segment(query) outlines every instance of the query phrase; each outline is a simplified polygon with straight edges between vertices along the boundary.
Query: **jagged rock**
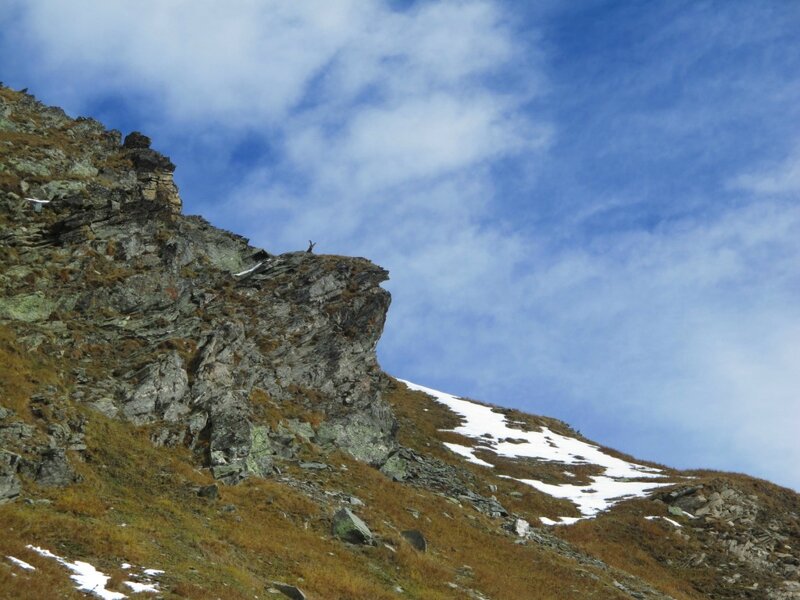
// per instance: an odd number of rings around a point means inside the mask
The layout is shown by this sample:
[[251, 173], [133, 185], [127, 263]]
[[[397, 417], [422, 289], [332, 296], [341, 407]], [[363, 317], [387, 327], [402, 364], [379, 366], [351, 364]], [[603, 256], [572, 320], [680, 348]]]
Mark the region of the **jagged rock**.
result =
[[33, 438], [36, 432], [35, 428], [25, 423], [18, 421], [3, 423], [0, 427], [0, 442], [3, 446], [20, 447], [22, 443]]
[[400, 533], [412, 547], [421, 552], [427, 552], [427, 541], [421, 531], [415, 529], [411, 530], [405, 530]]
[[69, 485], [76, 480], [76, 476], [67, 458], [64, 448], [50, 448], [42, 452], [39, 465], [35, 475], [35, 479], [38, 484], [49, 487], [57, 487]]
[[19, 495], [21, 491], [21, 485], [17, 476], [17, 472], [20, 460], [18, 455], [0, 449], [0, 504], [16, 499]]
[[519, 537], [526, 537], [530, 531], [531, 527], [530, 523], [526, 520], [521, 518], [516, 518], [511, 525], [511, 529], [513, 533]]
[[39, 291], [29, 294], [20, 294], [12, 297], [4, 298], [0, 298], [0, 318], [17, 320], [27, 322], [43, 321], [47, 319], [56, 308], [56, 303], [49, 299], [43, 292]]
[[177, 353], [173, 351], [159, 358], [157, 362], [142, 369], [137, 375], [138, 383], [126, 399], [123, 408], [123, 413], [127, 419], [136, 424], [149, 423], [160, 419], [169, 422], [176, 422], [189, 412], [187, 392], [189, 391], [188, 376], [183, 366], [183, 361]]
[[310, 442], [314, 440], [316, 435], [312, 427], [309, 423], [300, 421], [297, 419], [289, 419], [279, 424], [279, 432], [282, 427], [284, 429], [293, 435], [299, 438], [304, 442]]
[[125, 149], [145, 149], [150, 148], [152, 142], [149, 137], [137, 131], [133, 131], [126, 136], [122, 144]]
[[317, 433], [317, 439], [322, 445], [326, 444], [347, 450], [355, 458], [375, 466], [382, 464], [396, 446], [391, 437], [395, 427], [394, 418], [387, 406], [377, 405], [364, 412], [360, 412], [337, 420], [323, 423]]
[[334, 536], [350, 543], [357, 544], [372, 544], [374, 536], [366, 524], [348, 508], [343, 508], [334, 513], [332, 531]]
[[274, 457], [277, 453], [272, 443], [270, 436], [270, 431], [268, 427], [257, 426], [252, 428], [251, 432], [250, 447], [245, 462], [247, 468], [247, 472], [261, 477], [265, 477], [272, 473], [274, 465]]
[[306, 596], [300, 589], [295, 586], [284, 583], [278, 582], [272, 582], [272, 587], [278, 591], [291, 600], [306, 600]]
[[503, 517], [508, 515], [508, 511], [493, 497], [487, 498], [471, 490], [463, 478], [470, 477], [466, 472], [462, 472], [438, 459], [420, 454], [408, 448], [401, 448], [388, 457], [380, 469], [384, 474], [394, 480], [441, 492], [447, 496], [466, 501], [473, 505], [476, 509], [491, 516]]

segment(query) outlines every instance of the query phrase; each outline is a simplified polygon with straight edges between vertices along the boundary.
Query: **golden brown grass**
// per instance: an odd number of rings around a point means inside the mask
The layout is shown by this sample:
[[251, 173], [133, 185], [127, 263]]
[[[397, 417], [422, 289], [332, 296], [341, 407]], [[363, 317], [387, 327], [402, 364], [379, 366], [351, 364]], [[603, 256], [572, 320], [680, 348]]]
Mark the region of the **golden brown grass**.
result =
[[[86, 560], [110, 576], [118, 590], [125, 576], [121, 562], [166, 570], [161, 583], [165, 598], [264, 598], [264, 586], [276, 579], [299, 585], [313, 599], [395, 599], [395, 585], [405, 589], [404, 597], [434, 600], [467, 596], [462, 588], [475, 588], [493, 598], [623, 598], [609, 573], [579, 565], [536, 544], [520, 545], [499, 528], [501, 523], [433, 492], [390, 481], [378, 471], [337, 452], [322, 459], [333, 467], [325, 472], [306, 471], [291, 463], [284, 468], [285, 475], [312, 483], [319, 490], [334, 490], [360, 498], [366, 505], [355, 509], [382, 540], [376, 547], [353, 547], [337, 541], [330, 536], [331, 507], [322, 505], [277, 479], [251, 479], [236, 487], [223, 487], [218, 502], [197, 497], [196, 487], [212, 482], [207, 472], [196, 469], [187, 449], [154, 448], [149, 441], [150, 431], [106, 418], [64, 401], [69, 411], [84, 412], [89, 420], [84, 458], [72, 457], [83, 482], [63, 489], [44, 489], [25, 481], [27, 497], [50, 502], [29, 504], [21, 501], [0, 506], [0, 555], [12, 555], [42, 568], [36, 579], [10, 564], [0, 566], [0, 591], [15, 598], [76, 597], [66, 571], [54, 562], [32, 554], [24, 545], [36, 543], [70, 560]], [[596, 520], [557, 530], [562, 537], [615, 567], [641, 577], [678, 600], [700, 599], [703, 573], [685, 572], [674, 565], [685, 550], [668, 525], [643, 519], [656, 505], [642, 501], [628, 503]], [[535, 523], [538, 516], [566, 516], [575, 507], [479, 466], [465, 463], [441, 444], [442, 440], [469, 442], [438, 430], [457, 426], [455, 415], [431, 399], [395, 383], [386, 395], [399, 417], [401, 442], [466, 470], [478, 492], [490, 495], [489, 484], [505, 507]], [[55, 365], [71, 368], [63, 359], [55, 362], [19, 348], [10, 329], [0, 327], [3, 403], [13, 402], [25, 414], [27, 398], [44, 384], [60, 384]], [[309, 420], [298, 403], [287, 410], [258, 389], [250, 397], [260, 419], [273, 425], [292, 415]], [[399, 533], [405, 529], [421, 529], [429, 542], [429, 552], [422, 554], [411, 548]], [[781, 494], [767, 483], [741, 477], [754, 492]], [[161, 350], [174, 348], [190, 357], [195, 346], [172, 339]], [[91, 358], [102, 357], [105, 350], [98, 347]], [[303, 455], [317, 451], [309, 445]], [[705, 474], [710, 482], [718, 474]]]
[[[18, 502], [0, 506], [0, 521], [5, 529], [1, 550], [47, 569], [48, 576], [29, 596], [27, 575], [0, 570], [3, 591], [24, 599], [55, 590], [71, 598], [70, 583], [63, 569], [32, 556], [24, 547], [26, 543], [38, 544], [71, 560], [87, 560], [119, 583], [124, 576], [119, 567], [122, 562], [167, 570], [162, 582], [165, 598], [252, 598], [263, 593], [264, 585], [275, 578], [299, 585], [312, 599], [395, 599], [394, 586], [401, 585], [409, 598], [439, 599], [464, 597], [464, 592], [447, 586], [448, 582], [480, 590], [494, 598], [552, 598], [617, 597], [606, 582], [574, 577], [575, 564], [534, 546], [519, 546], [498, 528], [498, 524], [466, 505], [458, 506], [436, 494], [389, 481], [377, 471], [338, 453], [327, 458], [335, 469], [312, 474], [295, 467], [286, 469], [290, 475], [316, 482], [320, 489], [335, 489], [361, 498], [367, 505], [356, 510], [391, 547], [351, 547], [330, 537], [331, 508], [323, 507], [279, 481], [252, 479], [236, 487], [223, 487], [220, 500], [212, 503], [196, 495], [195, 486], [210, 483], [209, 475], [194, 468], [188, 451], [152, 447], [147, 431], [91, 413], [86, 437], [88, 448], [84, 461], [75, 464], [84, 481], [64, 489], [45, 489], [26, 482], [27, 494], [50, 504]], [[429, 540], [430, 551], [424, 555], [413, 550], [399, 534], [405, 528], [420, 528]], [[419, 512], [417, 520], [408, 509]]]
[[38, 353], [30, 353], [18, 342], [16, 333], [8, 326], [0, 325], [0, 367], [2, 371], [0, 378], [0, 401], [2, 405], [15, 411], [18, 417], [27, 421], [32, 422], [29, 406], [30, 397], [42, 386], [60, 384], [58, 370], [54, 367], [54, 362]]

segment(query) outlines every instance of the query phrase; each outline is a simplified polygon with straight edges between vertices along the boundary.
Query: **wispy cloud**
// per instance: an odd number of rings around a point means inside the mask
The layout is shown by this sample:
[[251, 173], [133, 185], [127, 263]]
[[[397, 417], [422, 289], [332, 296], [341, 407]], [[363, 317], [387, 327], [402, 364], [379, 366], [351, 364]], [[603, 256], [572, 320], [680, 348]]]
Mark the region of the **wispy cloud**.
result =
[[800, 193], [800, 146], [786, 158], [778, 163], [736, 177], [731, 183], [732, 187], [743, 189], [760, 194], [780, 194], [791, 193], [795, 194]]

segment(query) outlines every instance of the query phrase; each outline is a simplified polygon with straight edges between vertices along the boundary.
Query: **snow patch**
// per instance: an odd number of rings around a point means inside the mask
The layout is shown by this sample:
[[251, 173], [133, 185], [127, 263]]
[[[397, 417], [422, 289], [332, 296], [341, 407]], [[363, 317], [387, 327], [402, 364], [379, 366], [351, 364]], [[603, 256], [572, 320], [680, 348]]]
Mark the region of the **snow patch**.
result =
[[621, 459], [605, 453], [597, 446], [572, 437], [561, 435], [544, 426], [538, 431], [526, 431], [510, 427], [523, 424], [511, 421], [491, 407], [406, 381], [400, 380], [412, 390], [426, 393], [455, 412], [463, 422], [451, 431], [480, 441], [474, 448], [450, 443], [444, 444], [450, 449], [471, 462], [485, 466], [493, 466], [474, 455], [478, 449], [491, 451], [500, 456], [512, 458], [530, 458], [570, 465], [596, 465], [603, 469], [604, 473], [590, 477], [589, 485], [549, 484], [533, 479], [515, 479], [547, 494], [572, 501], [581, 513], [582, 517], [561, 517], [557, 520], [542, 518], [544, 525], [571, 524], [583, 518], [592, 518], [621, 500], [646, 496], [649, 491], [669, 483], [642, 480], [665, 477], [661, 470]]
[[444, 445], [457, 454], [458, 454], [467, 459], [469, 462], [483, 466], [494, 468], [494, 465], [479, 458], [474, 455], [474, 448], [461, 445], [455, 443], [445, 442]]
[[655, 516], [645, 516], [644, 518], [647, 520], [656, 520], [660, 519], [665, 521], [669, 523], [678, 528], [680, 528], [683, 526], [681, 524], [669, 518], [658, 515], [653, 515]]
[[110, 577], [97, 570], [95, 567], [88, 563], [81, 561], [70, 562], [63, 558], [54, 554], [48, 550], [32, 545], [26, 547], [41, 555], [48, 558], [52, 558], [73, 572], [74, 573], [70, 576], [76, 584], [76, 588], [80, 591], [90, 592], [104, 600], [119, 600], [127, 597], [124, 594], [106, 589], [106, 585], [109, 581]]
[[17, 566], [25, 570], [33, 571], [37, 569], [28, 563], [15, 557], [11, 556], [6, 556], [7, 559]]
[[131, 581], [125, 581], [124, 584], [130, 588], [135, 593], [158, 593], [159, 591], [157, 584], [151, 583], [142, 583]]

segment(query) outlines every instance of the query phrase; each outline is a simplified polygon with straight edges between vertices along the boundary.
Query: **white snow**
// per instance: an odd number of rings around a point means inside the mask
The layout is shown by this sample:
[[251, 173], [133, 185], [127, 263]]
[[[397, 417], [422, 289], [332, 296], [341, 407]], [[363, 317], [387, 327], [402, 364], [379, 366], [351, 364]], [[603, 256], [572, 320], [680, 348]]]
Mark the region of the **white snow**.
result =
[[455, 443], [445, 442], [444, 445], [457, 454], [458, 454], [465, 458], [470, 462], [483, 466], [492, 468], [495, 466], [479, 458], [474, 455], [474, 449], [470, 447], [461, 445]]
[[70, 576], [76, 584], [78, 590], [92, 593], [104, 600], [119, 600], [127, 597], [124, 594], [106, 589], [106, 585], [110, 577], [105, 575], [90, 564], [82, 561], [70, 562], [63, 558], [54, 554], [47, 550], [33, 545], [28, 545], [27, 547], [42, 556], [54, 559], [61, 564], [71, 570], [74, 573]]
[[239, 277], [247, 274], [251, 272], [252, 272], [263, 264], [263, 260], [262, 262], [259, 262], [255, 265], [254, 266], [239, 273], [234, 274], [235, 277]]
[[681, 524], [669, 518], [658, 515], [653, 515], [655, 516], [645, 516], [644, 518], [647, 520], [656, 520], [661, 519], [673, 525], [678, 528], [680, 528], [683, 526]]
[[142, 583], [131, 581], [125, 581], [124, 584], [129, 587], [135, 593], [158, 593], [159, 591], [157, 584], [146, 583]]
[[19, 567], [25, 570], [33, 571], [37, 569], [28, 563], [15, 557], [11, 556], [6, 556], [6, 558]]
[[553, 520], [546, 517], [538, 517], [542, 524], [549, 526], [562, 525], [570, 525], [583, 519], [582, 518], [576, 517], [559, 517], [558, 520]]
[[[510, 427], [510, 423], [504, 415], [487, 406], [406, 381], [400, 380], [413, 390], [425, 393], [447, 406], [461, 418], [462, 422], [453, 432], [478, 440], [474, 448], [447, 442], [447, 447], [474, 463], [491, 466], [488, 462], [476, 457], [474, 452], [479, 449], [488, 450], [498, 455], [513, 458], [530, 458], [572, 465], [586, 464], [600, 466], [605, 471], [600, 475], [590, 476], [591, 483], [587, 485], [561, 484], [549, 484], [533, 479], [517, 479], [520, 481], [554, 497], [568, 499], [576, 505], [583, 518], [590, 518], [609, 508], [621, 499], [645, 496], [648, 491], [668, 483], [637, 480], [664, 477], [663, 473], [658, 469], [626, 461], [609, 455], [596, 446], [572, 437], [564, 436], [544, 427], [539, 431], [525, 431]], [[580, 519], [575, 517], [560, 517], [558, 521], [542, 518], [544, 524], [570, 524]]]
[[162, 570], [149, 568], [150, 569], [143, 569], [145, 570], [143, 572], [147, 575], [152, 576], [156, 576], [161, 575], [165, 573], [166, 572]]
[[30, 197], [26, 197], [25, 199], [31, 202], [39, 204], [47, 204], [51, 202], [50, 200], [44, 200]]

